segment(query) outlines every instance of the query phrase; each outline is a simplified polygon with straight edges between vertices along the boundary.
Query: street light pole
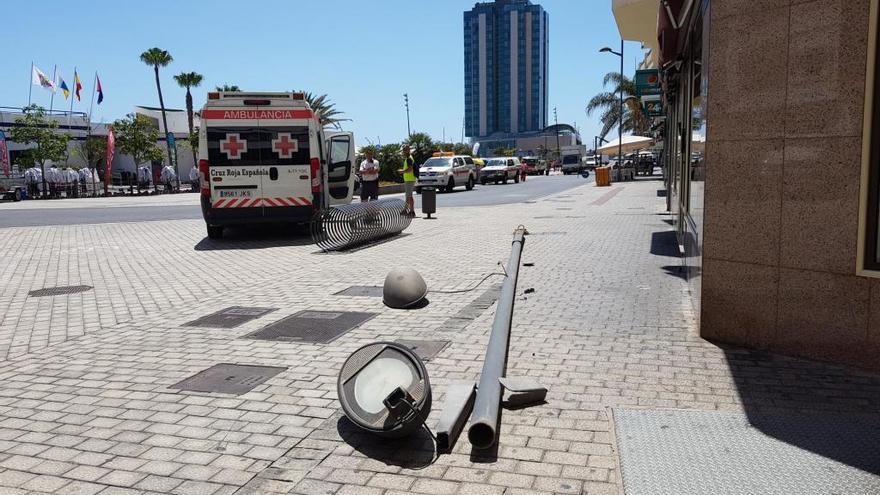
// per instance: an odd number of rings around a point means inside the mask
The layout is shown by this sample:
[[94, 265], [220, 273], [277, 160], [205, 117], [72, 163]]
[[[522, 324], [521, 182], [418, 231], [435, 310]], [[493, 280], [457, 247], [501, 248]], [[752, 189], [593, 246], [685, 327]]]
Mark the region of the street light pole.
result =
[[[624, 66], [624, 42], [621, 38], [620, 59], [620, 102], [619, 125], [619, 144], [618, 163], [621, 169], [623, 168], [622, 143], [623, 112], [624, 108], [623, 76]], [[620, 174], [623, 174], [622, 169]]]
[[561, 166], [561, 157], [560, 142], [559, 133], [558, 120], [557, 109], [558, 108], [554, 107], [554, 118], [556, 134], [557, 148], [557, 164]]
[[622, 149], [622, 137], [623, 119], [624, 97], [623, 79], [624, 61], [624, 40], [621, 38], [620, 52], [617, 52], [608, 47], [604, 47], [598, 51], [611, 53], [620, 57], [620, 85], [619, 122], [619, 129], [618, 164], [621, 168], [623, 164]]
[[407, 127], [408, 137], [411, 137], [410, 120], [410, 115], [408, 101], [408, 93], [406, 93], [402, 96], [404, 96], [406, 112], [407, 116]]

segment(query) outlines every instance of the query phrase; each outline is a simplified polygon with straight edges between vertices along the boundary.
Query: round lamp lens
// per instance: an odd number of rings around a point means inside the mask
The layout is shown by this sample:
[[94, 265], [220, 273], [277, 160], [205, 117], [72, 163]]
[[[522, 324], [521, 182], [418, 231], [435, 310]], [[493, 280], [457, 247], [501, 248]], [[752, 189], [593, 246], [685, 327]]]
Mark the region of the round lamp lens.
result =
[[377, 414], [386, 409], [383, 400], [393, 391], [399, 387], [407, 390], [413, 383], [413, 373], [405, 363], [397, 359], [385, 358], [379, 358], [372, 361], [359, 372], [355, 379], [354, 390], [355, 402], [365, 411], [372, 414]]

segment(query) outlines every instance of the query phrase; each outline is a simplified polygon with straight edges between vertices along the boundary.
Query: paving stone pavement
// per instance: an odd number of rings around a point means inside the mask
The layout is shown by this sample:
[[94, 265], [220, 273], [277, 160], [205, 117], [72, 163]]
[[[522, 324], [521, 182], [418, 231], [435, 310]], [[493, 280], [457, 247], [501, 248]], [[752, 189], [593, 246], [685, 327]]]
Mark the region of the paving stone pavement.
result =
[[[837, 414], [875, 416], [880, 408], [880, 378], [833, 366], [714, 345], [698, 337], [688, 288], [676, 268], [681, 261], [655, 245], [670, 228], [656, 181], [638, 181], [608, 188], [585, 186], [528, 204], [440, 210], [435, 221], [416, 220], [403, 236], [345, 253], [322, 254], [301, 235], [240, 232], [225, 241], [206, 241], [201, 220], [3, 229], [0, 268], [0, 426], [0, 493], [172, 493], [177, 494], [342, 493], [559, 493], [620, 494], [620, 475], [610, 407]], [[521, 268], [507, 372], [535, 377], [550, 388], [545, 405], [502, 412], [498, 451], [474, 452], [461, 440], [451, 454], [435, 455], [427, 434], [408, 442], [379, 442], [358, 432], [340, 415], [335, 378], [344, 359], [361, 345], [377, 340], [420, 339], [452, 342], [427, 364], [437, 404], [427, 423], [435, 424], [445, 389], [453, 380], [477, 380], [494, 311], [484, 301], [501, 277], [492, 277], [471, 292], [429, 294], [430, 304], [419, 310], [389, 310], [376, 298], [332, 295], [352, 285], [380, 285], [391, 267], [412, 266], [420, 271], [432, 290], [469, 289], [508, 259], [510, 234], [521, 223], [529, 229]], [[376, 312], [377, 316], [327, 345], [242, 339], [262, 326], [303, 310]], [[168, 387], [219, 362], [287, 368], [250, 392], [239, 396], [181, 391]], [[277, 310], [234, 328], [186, 327], [187, 322], [230, 306], [269, 307]], [[29, 298], [28, 291], [51, 286], [83, 284], [95, 289], [74, 295]]]

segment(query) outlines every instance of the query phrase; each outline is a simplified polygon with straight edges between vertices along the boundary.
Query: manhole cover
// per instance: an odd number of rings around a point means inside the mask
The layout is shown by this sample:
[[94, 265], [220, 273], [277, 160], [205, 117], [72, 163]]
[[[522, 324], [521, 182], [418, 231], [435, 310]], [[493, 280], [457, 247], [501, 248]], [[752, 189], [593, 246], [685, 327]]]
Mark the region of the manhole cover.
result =
[[271, 312], [277, 308], [244, 307], [233, 306], [205, 316], [185, 324], [183, 326], [206, 327], [233, 328]]
[[45, 288], [31, 291], [27, 294], [31, 297], [38, 297], [60, 295], [71, 294], [83, 292], [90, 290], [94, 287], [86, 285], [78, 285], [76, 286], [60, 286]]
[[341, 295], [357, 297], [383, 297], [383, 287], [373, 286], [352, 286], [333, 294], [336, 295]]
[[301, 311], [262, 328], [245, 336], [252, 339], [276, 341], [283, 341], [326, 344], [374, 317], [377, 313], [354, 312]]
[[222, 393], [226, 394], [239, 395], [246, 393], [288, 368], [284, 367], [256, 366], [222, 363], [213, 366], [169, 387], [175, 389], [198, 392]]
[[395, 341], [409, 348], [417, 354], [423, 361], [429, 361], [438, 355], [450, 342], [445, 340], [440, 341], [426, 340], [408, 340], [403, 339]]

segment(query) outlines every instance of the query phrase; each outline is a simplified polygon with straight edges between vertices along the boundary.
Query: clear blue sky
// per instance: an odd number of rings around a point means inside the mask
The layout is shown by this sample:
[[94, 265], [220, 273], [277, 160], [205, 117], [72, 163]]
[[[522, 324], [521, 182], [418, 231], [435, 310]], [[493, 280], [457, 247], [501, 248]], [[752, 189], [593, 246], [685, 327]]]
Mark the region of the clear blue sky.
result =
[[[93, 120], [109, 122], [131, 111], [134, 105], [159, 106], [152, 71], [138, 60], [140, 52], [155, 45], [169, 51], [175, 61], [160, 74], [166, 106], [184, 108], [184, 94], [171, 75], [192, 70], [205, 75], [203, 86], [194, 92], [195, 108], [201, 107], [207, 90], [226, 82], [250, 90], [284, 90], [303, 89], [328, 94], [351, 121], [344, 128], [355, 131], [358, 144], [379, 140], [383, 143], [400, 141], [407, 133], [402, 93], [410, 95], [412, 128], [440, 139], [445, 128], [447, 140], [460, 140], [464, 108], [462, 13], [476, 3], [470, 0], [415, 1], [411, 0], [233, 1], [185, 1], [153, 0], [146, 2], [91, 0], [87, 2], [15, 2], [5, 7], [5, 34], [4, 69], [0, 74], [0, 106], [22, 106], [27, 103], [31, 61], [50, 75], [55, 63], [72, 90], [73, 68], [77, 66], [84, 84], [83, 101], [75, 103], [74, 110], [88, 111], [95, 70], [100, 76], [105, 95], [104, 104], [95, 107]], [[558, 107], [559, 122], [577, 123], [587, 144], [598, 129], [596, 115], [588, 120], [583, 109], [591, 96], [601, 90], [601, 78], [606, 72], [619, 70], [619, 58], [597, 52], [603, 46], [620, 47], [609, 0], [537, 0], [548, 11], [550, 26], [550, 108]], [[626, 43], [625, 72], [631, 75], [642, 56], [639, 43]], [[34, 86], [33, 102], [49, 107], [49, 92]], [[60, 92], [55, 96], [55, 109], [65, 104]]]

